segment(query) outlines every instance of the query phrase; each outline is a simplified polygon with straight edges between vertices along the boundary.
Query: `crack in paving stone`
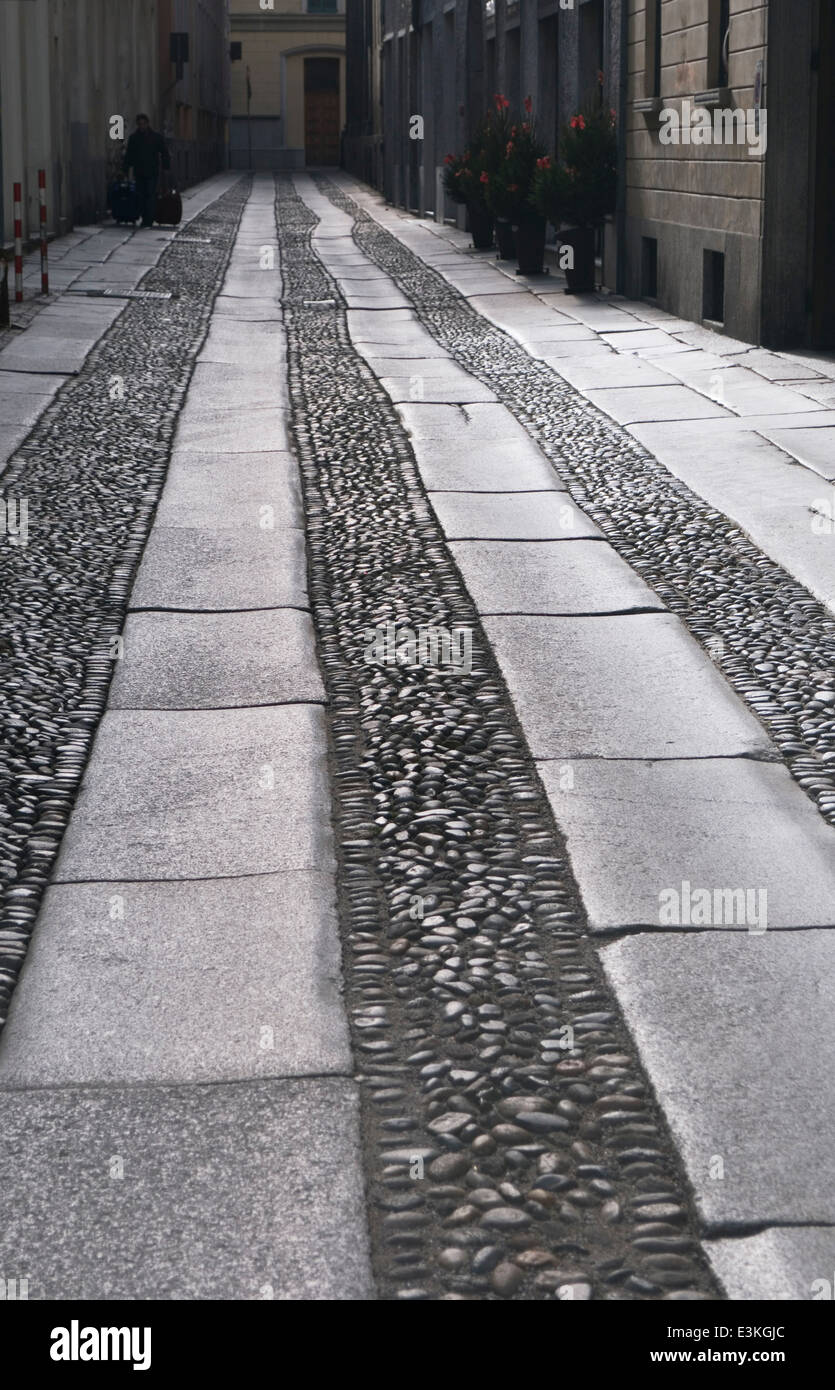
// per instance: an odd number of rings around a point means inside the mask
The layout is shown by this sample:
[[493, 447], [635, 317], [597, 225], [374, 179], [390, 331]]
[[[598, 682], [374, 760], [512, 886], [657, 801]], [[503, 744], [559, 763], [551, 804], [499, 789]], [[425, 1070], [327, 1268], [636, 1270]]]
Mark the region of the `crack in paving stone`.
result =
[[459, 365], [492, 389], [557, 469], [563, 485], [619, 553], [700, 641], [724, 676], [764, 724], [794, 776], [828, 823], [835, 825], [835, 618], [819, 600], [751, 542], [742, 530], [677, 479], [639, 443], [555, 372], [470, 306], [461, 294], [325, 176], [315, 176], [316, 185], [337, 208], [354, 218], [353, 238], [362, 252], [384, 270], [409, 299], [419, 320]]
[[[373, 1258], [381, 1297], [404, 1299], [708, 1299], [720, 1297], [700, 1247], [692, 1203], [674, 1147], [586, 928], [566, 853], [500, 673], [420, 481], [407, 435], [383, 387], [350, 342], [344, 299], [310, 243], [317, 219], [297, 194], [291, 178], [279, 176], [276, 208], [286, 313], [292, 432], [302, 474], [313, 616], [327, 693], [348, 1008], [361, 1093]], [[388, 625], [471, 635], [471, 663], [388, 664], [375, 647], [375, 631]], [[333, 306], [310, 308], [307, 300], [328, 298]]]
[[0, 478], [0, 495], [16, 518], [25, 499], [28, 509], [28, 538], [25, 546], [0, 533], [0, 680], [3, 696], [0, 712], [0, 1027], [5, 1020], [9, 1001], [106, 701], [132, 585], [164, 482], [175, 425], [227, 266], [251, 182], [245, 178], [194, 219], [192, 227], [213, 233], [212, 244], [198, 247], [170, 242], [140, 283], [146, 290], [177, 292], [171, 300], [132, 299], [89, 354], [81, 370], [61, 387]]

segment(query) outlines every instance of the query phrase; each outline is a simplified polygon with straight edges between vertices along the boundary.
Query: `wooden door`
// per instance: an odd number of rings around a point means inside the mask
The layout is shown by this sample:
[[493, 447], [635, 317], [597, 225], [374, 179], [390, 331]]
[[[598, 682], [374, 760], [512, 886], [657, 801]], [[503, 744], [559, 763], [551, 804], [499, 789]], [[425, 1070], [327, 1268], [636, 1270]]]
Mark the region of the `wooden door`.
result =
[[305, 64], [305, 160], [308, 165], [337, 165], [339, 161], [340, 121], [339, 59], [306, 59]]

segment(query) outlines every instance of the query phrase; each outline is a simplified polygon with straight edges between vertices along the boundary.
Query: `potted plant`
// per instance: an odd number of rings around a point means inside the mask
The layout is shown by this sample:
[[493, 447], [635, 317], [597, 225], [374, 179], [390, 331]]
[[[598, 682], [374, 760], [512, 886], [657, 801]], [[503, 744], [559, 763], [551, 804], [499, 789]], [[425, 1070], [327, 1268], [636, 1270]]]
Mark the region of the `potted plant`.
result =
[[495, 220], [495, 233], [499, 259], [513, 259], [515, 255], [515, 240], [511, 222], [512, 198], [507, 187], [506, 173], [507, 147], [511, 132], [510, 103], [502, 93], [494, 96], [492, 109], [485, 119], [483, 126], [482, 168], [480, 178], [485, 203]]
[[489, 249], [493, 243], [493, 216], [486, 203], [482, 178], [484, 133], [481, 127], [468, 147], [461, 155], [448, 154], [445, 158], [443, 179], [445, 192], [456, 202], [467, 207], [469, 226], [475, 249]]
[[531, 112], [532, 104], [529, 96], [524, 103], [526, 118], [511, 125], [502, 160], [488, 187], [488, 202], [497, 216], [507, 217], [514, 229], [516, 254], [521, 274], [542, 274], [546, 225], [545, 220], [531, 203], [530, 197], [538, 162], [545, 154], [544, 148], [537, 136]]
[[473, 237], [473, 244], [478, 249], [488, 249], [493, 244], [493, 217], [484, 200], [481, 178], [481, 165], [478, 152], [469, 147], [460, 155], [449, 154], [445, 157], [443, 178], [445, 191], [452, 200], [467, 207], [469, 228]]
[[[566, 269], [568, 291], [578, 293], [593, 291], [595, 287], [595, 231], [615, 209], [617, 194], [617, 142], [614, 111], [598, 108], [574, 115], [563, 131], [561, 142], [562, 165], [538, 172], [533, 194], [537, 207], [557, 228], [558, 240], [573, 250], [573, 265]], [[561, 223], [569, 223], [568, 229], [561, 229]]]

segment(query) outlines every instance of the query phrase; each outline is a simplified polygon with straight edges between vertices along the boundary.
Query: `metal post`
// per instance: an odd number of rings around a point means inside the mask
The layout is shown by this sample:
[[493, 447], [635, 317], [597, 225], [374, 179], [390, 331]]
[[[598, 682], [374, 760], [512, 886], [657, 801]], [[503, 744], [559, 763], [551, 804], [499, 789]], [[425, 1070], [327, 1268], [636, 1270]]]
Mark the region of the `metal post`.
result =
[[13, 187], [14, 197], [14, 227], [15, 249], [15, 302], [19, 303], [23, 301], [23, 266], [22, 243], [22, 186], [20, 182], [15, 182]]
[[48, 255], [47, 248], [47, 218], [46, 195], [46, 172], [42, 168], [38, 173], [40, 213], [40, 248], [41, 270], [41, 294], [49, 295]]

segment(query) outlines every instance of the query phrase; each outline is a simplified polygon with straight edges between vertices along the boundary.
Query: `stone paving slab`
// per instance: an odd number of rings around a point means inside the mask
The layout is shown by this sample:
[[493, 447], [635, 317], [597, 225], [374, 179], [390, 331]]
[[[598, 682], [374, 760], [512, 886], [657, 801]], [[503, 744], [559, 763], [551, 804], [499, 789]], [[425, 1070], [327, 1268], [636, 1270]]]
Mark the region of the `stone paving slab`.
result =
[[[730, 759], [654, 761], [612, 759], [540, 762], [539, 771], [557, 821], [568, 838], [568, 850], [592, 930], [601, 932], [640, 927], [675, 930], [677, 925], [660, 911], [665, 892], [685, 893], [707, 888], [712, 909], [706, 923], [687, 910], [677, 912], [680, 929], [744, 930], [761, 925], [763, 905], [767, 929], [835, 926], [835, 831], [822, 818], [782, 763]], [[748, 924], [746, 899], [717, 900], [719, 921], [713, 914], [714, 890], [749, 891], [756, 921]]]
[[754, 753], [771, 758], [775, 751], [756, 718], [745, 709], [696, 642], [673, 615], [657, 614], [582, 618], [538, 616], [486, 617], [484, 626], [498, 659], [535, 758], [622, 757], [625, 749], [636, 758], [715, 757]]
[[263, 611], [202, 614], [176, 613], [132, 613], [124, 627], [124, 657], [118, 663], [110, 694], [110, 709], [204, 709], [324, 701], [324, 693], [315, 653], [315, 638], [309, 614], [289, 607]]
[[478, 441], [484, 451], [485, 447], [504, 450], [512, 445], [515, 455], [539, 458], [544, 457], [527, 432], [516, 420], [508, 409], [497, 402], [475, 402], [466, 406], [447, 403], [409, 401], [396, 404], [398, 413], [413, 441], [442, 440], [459, 447]]
[[189, 411], [195, 403], [206, 408], [236, 408], [240, 413], [242, 400], [245, 399], [247, 409], [257, 406], [275, 406], [284, 396], [284, 382], [275, 366], [270, 365], [263, 368], [238, 366], [200, 358], [195, 366], [184, 411]]
[[652, 385], [621, 388], [586, 389], [585, 393], [591, 401], [612, 418], [623, 425], [644, 421], [678, 420], [694, 420], [722, 416], [728, 413], [719, 405], [687, 387], [672, 385], [664, 386]]
[[288, 705], [271, 708], [200, 711], [109, 711], [100, 725], [81, 792], [65, 835], [53, 882], [138, 879], [204, 878], [318, 868], [331, 859], [330, 808], [322, 708], [312, 705]]
[[136, 608], [165, 608], [177, 610], [218, 610], [261, 609], [282, 606], [307, 607], [304, 536], [300, 530], [291, 528], [264, 530], [255, 523], [246, 526], [192, 529], [178, 525], [162, 525], [151, 533], [133, 590], [132, 605]]
[[774, 1228], [752, 1236], [704, 1242], [704, 1249], [728, 1297], [733, 1300], [788, 1301], [831, 1300], [835, 1271], [835, 1228], [821, 1226], [808, 1228]]
[[46, 1089], [0, 1094], [0, 1165], [5, 1176], [0, 1204], [0, 1267], [29, 1276], [29, 1299], [88, 1300], [366, 1299], [373, 1297], [358, 1159], [358, 1115], [354, 1085], [345, 1079], [331, 1079], [208, 1086]]
[[[531, 296], [521, 296], [491, 293], [486, 295], [470, 296], [469, 303], [477, 311], [516, 338], [520, 331], [532, 332], [541, 331], [550, 332], [554, 327], [554, 319], [549, 309]], [[563, 325], [564, 332], [572, 325]]]
[[[694, 371], [689, 375], [688, 384], [708, 398], [718, 402], [741, 416], [769, 413], [789, 414], [809, 411], [811, 407], [808, 400], [797, 392], [766, 381], [757, 373], [741, 366], [727, 365], [718, 370], [714, 368], [700, 372]], [[688, 353], [675, 355], [684, 361], [694, 355]]]
[[[591, 323], [600, 333], [603, 340], [620, 352], [627, 352], [649, 348], [661, 351], [675, 351], [676, 342], [670, 335], [661, 330], [636, 324], [627, 320], [613, 330], [605, 329], [599, 318], [596, 323], [592, 318]], [[590, 318], [586, 317], [584, 321], [588, 323]]]
[[54, 375], [26, 370], [3, 369], [2, 358], [0, 356], [0, 398], [5, 398], [19, 393], [28, 394], [38, 394], [50, 398], [61, 383]]
[[402, 377], [408, 373], [407, 380], [419, 380], [426, 377], [441, 379], [447, 363], [451, 362], [450, 356], [441, 354], [422, 356], [396, 357], [375, 353], [372, 345], [363, 343], [355, 345], [374, 373], [379, 378]]
[[231, 265], [224, 280], [221, 293], [223, 297], [250, 298], [277, 306], [281, 290], [281, 283], [278, 271], [274, 269], [245, 269], [240, 266]]
[[422, 372], [381, 377], [381, 384], [394, 402], [420, 401], [464, 404], [476, 402], [491, 402], [497, 400], [493, 391], [462, 370], [457, 368], [441, 375]]
[[520, 343], [533, 357], [539, 359], [559, 373], [561, 369], [560, 363], [567, 359], [572, 361], [577, 358], [590, 359], [608, 359], [612, 351], [594, 336], [584, 341], [555, 341], [549, 338], [544, 340], [538, 335], [520, 336]]
[[177, 452], [170, 466], [163, 495], [157, 511], [157, 526], [204, 529], [256, 528], [269, 533], [276, 528], [299, 528], [303, 526], [297, 462], [292, 455], [283, 452], [222, 455], [183, 450]]
[[0, 1087], [234, 1080], [351, 1072], [348, 1032], [340, 995], [340, 956], [332, 871], [303, 872], [180, 883], [100, 883], [53, 887], [48, 891], [0, 1042]]
[[264, 300], [254, 298], [236, 297], [221, 294], [216, 299], [213, 312], [216, 321], [245, 324], [278, 322], [281, 318], [281, 309], [273, 299], [268, 298]]
[[442, 491], [431, 493], [430, 499], [447, 537], [452, 540], [468, 539], [515, 540], [554, 540], [584, 537], [602, 539], [602, 532], [575, 504], [568, 492], [555, 490], [539, 492], [497, 492], [487, 493]]
[[459, 541], [449, 546], [467, 587], [481, 614], [565, 614], [606, 613], [646, 608], [664, 611], [659, 598], [605, 541], [578, 539], [570, 542], [564, 539], [548, 541]]
[[642, 934], [603, 947], [603, 961], [683, 1158], [707, 1232], [721, 1234], [729, 1223], [835, 1223], [835, 1156], [830, 1135], [835, 1100], [835, 932], [809, 932]]
[[766, 437], [796, 459], [805, 467], [812, 470], [827, 480], [835, 480], [835, 426], [830, 425], [819, 428], [767, 429], [763, 431]]
[[427, 332], [418, 324], [417, 317], [410, 308], [398, 308], [390, 310], [356, 309], [349, 308], [346, 315], [351, 338], [358, 345], [363, 342], [384, 343], [390, 342], [405, 347], [411, 338], [423, 342]]
[[0, 428], [11, 426], [26, 426], [28, 432], [40, 416], [50, 399], [41, 393], [24, 394], [20, 391], [8, 394], [0, 389]]
[[575, 362], [570, 358], [560, 359], [560, 366], [554, 369], [579, 390], [623, 388], [637, 386], [667, 386], [671, 385], [669, 373], [654, 364], [630, 354], [621, 355], [610, 349], [605, 354], [581, 358]]
[[812, 531], [812, 520], [816, 511], [830, 521], [835, 513], [830, 487], [820, 475], [798, 465], [776, 446], [738, 421], [730, 437], [680, 430], [673, 434], [667, 424], [637, 425], [632, 432], [670, 471], [721, 512], [730, 517], [748, 533], [755, 544], [804, 584], [817, 598], [835, 608], [835, 546], [825, 524]]
[[454, 438], [437, 437], [426, 440], [412, 439], [412, 445], [425, 487], [433, 492], [433, 498], [443, 491], [489, 494], [513, 490], [540, 494], [561, 489], [561, 481], [548, 461], [530, 441], [499, 440], [490, 448], [480, 439], [459, 441]]
[[375, 295], [367, 292], [359, 293], [352, 293], [344, 290], [343, 294], [348, 308], [361, 310], [368, 309], [374, 310], [379, 309], [391, 310], [407, 305], [409, 301], [399, 293], [392, 293]]
[[282, 369], [286, 361], [286, 353], [283, 326], [277, 321], [243, 324], [229, 318], [214, 318], [199, 358], [200, 364], [217, 363], [251, 368], [255, 353], [261, 371], [268, 365], [277, 371]]
[[809, 399], [827, 408], [835, 407], [835, 381], [827, 380], [822, 378], [819, 380], [799, 381], [794, 384], [795, 389]]

